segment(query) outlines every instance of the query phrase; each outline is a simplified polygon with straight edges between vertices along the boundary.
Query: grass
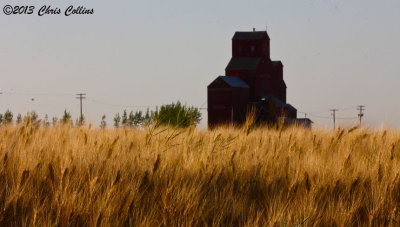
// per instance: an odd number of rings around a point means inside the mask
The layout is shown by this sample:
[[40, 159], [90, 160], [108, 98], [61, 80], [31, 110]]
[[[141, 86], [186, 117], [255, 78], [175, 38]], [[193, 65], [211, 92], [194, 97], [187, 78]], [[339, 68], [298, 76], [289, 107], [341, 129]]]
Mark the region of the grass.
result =
[[361, 128], [341, 129], [335, 131], [307, 130], [301, 128], [275, 129], [246, 127], [238, 129], [220, 128], [210, 131], [193, 129], [147, 128], [142, 130], [120, 129], [97, 129], [62, 126], [46, 128], [28, 124], [20, 126], [0, 126], [0, 226], [234, 226], [400, 226], [400, 132], [383, 130], [375, 131]]

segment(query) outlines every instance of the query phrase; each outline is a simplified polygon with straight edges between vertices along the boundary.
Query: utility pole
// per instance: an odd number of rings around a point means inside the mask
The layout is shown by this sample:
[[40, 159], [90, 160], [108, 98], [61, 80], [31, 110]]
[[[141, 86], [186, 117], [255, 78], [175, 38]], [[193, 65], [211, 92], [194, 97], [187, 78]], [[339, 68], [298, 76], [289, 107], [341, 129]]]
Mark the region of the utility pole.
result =
[[329, 110], [332, 111], [333, 120], [334, 130], [336, 129], [336, 112], [339, 110], [337, 109], [333, 109]]
[[75, 98], [80, 99], [80, 122], [82, 125], [83, 121], [83, 117], [82, 106], [82, 100], [86, 98], [85, 96], [87, 95], [84, 93], [80, 93], [75, 95], [77, 95], [77, 97]]
[[358, 111], [359, 109], [360, 113], [358, 115], [360, 123], [361, 126], [362, 123], [362, 117], [364, 116], [363, 111], [365, 110], [365, 106], [361, 105], [359, 105], [357, 109]]

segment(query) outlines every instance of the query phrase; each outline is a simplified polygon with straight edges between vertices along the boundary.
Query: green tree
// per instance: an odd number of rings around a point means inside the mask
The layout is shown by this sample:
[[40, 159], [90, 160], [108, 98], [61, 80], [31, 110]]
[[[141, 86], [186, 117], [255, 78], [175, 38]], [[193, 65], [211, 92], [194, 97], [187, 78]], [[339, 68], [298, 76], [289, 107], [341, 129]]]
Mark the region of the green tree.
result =
[[144, 115], [142, 124], [143, 126], [147, 126], [153, 123], [155, 113], [154, 111], [150, 111], [148, 108], [146, 111], [145, 117]]
[[121, 122], [122, 126], [126, 127], [127, 125], [128, 127], [128, 117], [127, 110], [124, 110], [122, 116]]
[[123, 112], [121, 116], [119, 113], [115, 115], [114, 120], [114, 126], [118, 127], [121, 122], [121, 126], [128, 127], [132, 127], [136, 128], [138, 127], [145, 126], [152, 123], [156, 112], [152, 111], [150, 112], [148, 108], [145, 115], [144, 115], [142, 111], [138, 111], [134, 112], [132, 111], [128, 114], [127, 110], [125, 110]]
[[156, 110], [154, 117], [154, 122], [160, 125], [168, 125], [176, 127], [188, 127], [193, 125], [197, 125], [201, 119], [201, 114], [198, 108], [192, 107], [187, 107], [186, 105], [182, 105], [178, 100], [177, 104], [173, 103], [169, 105], [165, 105], [161, 106], [160, 110]]
[[3, 118], [3, 114], [0, 113], [0, 124], [2, 124], [4, 120]]
[[72, 124], [71, 116], [70, 112], [67, 112], [66, 108], [64, 112], [64, 113], [61, 119], [61, 123], [64, 124]]
[[128, 124], [131, 128], [134, 124], [135, 119], [134, 118], [134, 114], [132, 110], [129, 114], [128, 119]]
[[12, 123], [13, 119], [13, 115], [11, 111], [9, 110], [8, 110], [4, 113], [3, 118], [3, 120], [4, 124], [8, 124]]
[[31, 119], [32, 124], [39, 124], [41, 120], [39, 118], [38, 114], [34, 111], [33, 111], [30, 113]]
[[142, 111], [136, 111], [135, 113], [131, 112], [129, 116], [129, 122], [131, 127], [138, 127], [142, 126], [144, 118], [143, 115]]
[[114, 127], [118, 128], [120, 126], [121, 118], [119, 113], [117, 113], [114, 117], [113, 119], [114, 123]]
[[106, 122], [106, 115], [103, 115], [102, 118], [100, 126], [102, 129], [106, 128], [107, 123]]
[[[24, 116], [23, 121], [25, 123], [29, 122], [29, 123], [38, 125], [39, 123], [40, 125], [41, 119], [40, 121], [39, 117], [35, 111], [31, 111], [33, 112], [29, 112]], [[17, 120], [18, 122], [18, 118], [17, 116]]]
[[22, 123], [22, 116], [19, 112], [16, 119], [16, 123], [18, 124]]

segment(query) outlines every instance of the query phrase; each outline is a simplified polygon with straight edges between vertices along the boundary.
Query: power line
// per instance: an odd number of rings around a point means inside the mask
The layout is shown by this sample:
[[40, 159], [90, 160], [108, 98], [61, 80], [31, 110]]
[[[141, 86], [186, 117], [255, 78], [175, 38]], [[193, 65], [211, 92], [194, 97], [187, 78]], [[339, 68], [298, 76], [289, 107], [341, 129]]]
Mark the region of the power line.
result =
[[12, 92], [2, 92], [2, 94], [11, 95], [29, 96], [44, 96], [55, 97], [66, 96], [70, 96], [74, 94], [68, 93], [57, 93], [59, 94], [55, 93], [54, 94], [46, 93], [28, 93]]
[[158, 106], [133, 106], [129, 105], [115, 104], [101, 101], [94, 99], [90, 99], [90, 101], [100, 104], [108, 106], [120, 107], [131, 108], [154, 108]]
[[[325, 119], [331, 119], [331, 117], [327, 116], [323, 116], [306, 113], [302, 113], [305, 114], [307, 116], [318, 118]], [[343, 120], [354, 120], [358, 118], [356, 117], [336, 117], [336, 119]], [[338, 109], [335, 110], [338, 111]]]
[[303, 112], [298, 110], [297, 112], [299, 113], [306, 114], [316, 114], [327, 113], [331, 111], [311, 111]]
[[[301, 113], [305, 115], [306, 117], [309, 116], [317, 118], [328, 119], [332, 117], [318, 115], [315, 113], [320, 113], [331, 112], [334, 110], [329, 110], [327, 111], [310, 112], [306, 112], [298, 111], [298, 113]], [[350, 108], [338, 108], [334, 109], [335, 115], [335, 122], [336, 120], [336, 119], [345, 120], [354, 120], [360, 117], [336, 117], [336, 112], [339, 111], [345, 111], [353, 109], [353, 108], [348, 107]], [[333, 112], [332, 115], [333, 117]]]
[[330, 119], [330, 117], [328, 116], [324, 116], [316, 115], [308, 113], [308, 115], [312, 117], [326, 119]]
[[354, 110], [354, 107], [347, 107], [343, 108], [338, 108], [338, 110], [343, 111]]
[[[327, 113], [331, 112], [330, 110], [326, 110], [322, 111], [323, 110], [319, 111], [309, 111], [305, 112], [297, 111], [300, 113], [307, 114], [305, 113], [310, 114], [316, 114]], [[346, 107], [344, 108], [335, 108], [339, 111], [345, 111], [352, 110], [355, 108], [353, 107]]]
[[[155, 108], [160, 107], [156, 105], [152, 106], [140, 106], [128, 105], [118, 104], [110, 103], [102, 101], [95, 99], [89, 99], [89, 101], [103, 105], [116, 107], [120, 107], [136, 109], [147, 108]], [[193, 106], [201, 110], [206, 110], [209, 108], [205, 107], [203, 109], [204, 103], [203, 105], [199, 107]]]
[[355, 120], [358, 118], [356, 117], [336, 117], [336, 119], [343, 120]]

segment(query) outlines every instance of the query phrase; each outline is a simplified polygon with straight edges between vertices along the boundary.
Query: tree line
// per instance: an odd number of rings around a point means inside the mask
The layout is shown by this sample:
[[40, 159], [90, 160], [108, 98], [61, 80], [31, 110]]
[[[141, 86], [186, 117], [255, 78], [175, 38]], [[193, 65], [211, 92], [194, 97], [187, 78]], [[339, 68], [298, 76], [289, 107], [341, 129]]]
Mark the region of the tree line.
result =
[[[134, 112], [125, 110], [121, 113], [116, 113], [113, 118], [113, 126], [116, 128], [123, 127], [136, 128], [145, 127], [149, 125], [155, 124], [158, 126], [163, 125], [167, 125], [175, 127], [184, 127], [195, 126], [201, 121], [201, 114], [198, 108], [184, 105], [178, 102], [166, 105], [163, 105], [155, 110], [137, 111]], [[85, 118], [82, 119], [78, 118], [74, 122], [69, 111], [65, 110], [63, 114], [60, 118], [54, 117], [50, 120], [47, 114], [41, 120], [35, 111], [29, 112], [24, 116], [20, 114], [17, 115], [14, 121], [14, 115], [9, 109], [3, 113], [5, 114], [0, 113], [0, 125], [6, 125], [11, 124], [15, 121], [16, 124], [27, 123], [48, 126], [60, 124], [68, 124], [80, 126], [85, 124]], [[106, 114], [101, 117], [100, 128], [107, 128]]]

